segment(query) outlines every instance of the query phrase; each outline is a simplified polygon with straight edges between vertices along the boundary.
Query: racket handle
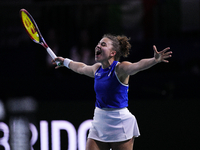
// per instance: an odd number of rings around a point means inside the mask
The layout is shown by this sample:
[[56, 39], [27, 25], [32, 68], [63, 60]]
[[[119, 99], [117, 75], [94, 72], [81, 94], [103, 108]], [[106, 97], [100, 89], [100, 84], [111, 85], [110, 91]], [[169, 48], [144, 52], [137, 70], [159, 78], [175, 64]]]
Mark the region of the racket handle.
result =
[[[48, 53], [52, 58], [53, 60], [57, 57], [53, 51], [52, 52], [51, 48], [47, 47], [46, 49]], [[59, 66], [62, 64], [58, 61], [56, 61], [56, 64]]]

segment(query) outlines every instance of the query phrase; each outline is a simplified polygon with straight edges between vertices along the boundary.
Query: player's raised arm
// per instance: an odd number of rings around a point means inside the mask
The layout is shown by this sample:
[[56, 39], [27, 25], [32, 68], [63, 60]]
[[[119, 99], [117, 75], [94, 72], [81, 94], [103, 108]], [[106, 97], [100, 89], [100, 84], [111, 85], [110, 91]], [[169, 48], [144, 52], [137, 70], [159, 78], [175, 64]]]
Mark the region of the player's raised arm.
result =
[[153, 47], [154, 53], [154, 57], [152, 58], [143, 59], [135, 63], [126, 62], [126, 61], [119, 64], [118, 69], [125, 73], [125, 74], [129, 75], [133, 75], [140, 71], [146, 70], [147, 69], [153, 66], [158, 63], [163, 62], [167, 63], [170, 61], [166, 60], [166, 59], [171, 57], [172, 51], [167, 51], [171, 48], [168, 47], [163, 50], [159, 52], [158, 53], [157, 49], [155, 45]]
[[61, 67], [65, 67], [64, 66], [68, 68], [77, 73], [86, 75], [90, 77], [94, 77], [94, 75], [96, 71], [100, 65], [100, 63], [97, 63], [93, 65], [87, 65], [81, 62], [79, 62], [73, 61], [67, 58], [60, 57], [56, 57], [58, 58], [55, 58], [54, 63], [55, 65], [55, 61], [58, 61], [62, 64], [59, 66], [54, 67], [57, 69]]

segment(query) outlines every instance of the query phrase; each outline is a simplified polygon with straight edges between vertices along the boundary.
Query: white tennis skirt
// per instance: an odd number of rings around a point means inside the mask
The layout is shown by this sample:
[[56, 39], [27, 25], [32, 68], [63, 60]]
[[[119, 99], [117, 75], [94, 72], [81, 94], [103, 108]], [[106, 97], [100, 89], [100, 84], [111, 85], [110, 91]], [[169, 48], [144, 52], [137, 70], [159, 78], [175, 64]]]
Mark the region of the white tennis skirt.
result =
[[104, 142], [116, 142], [125, 141], [130, 139], [134, 137], [138, 137], [140, 134], [138, 126], [137, 121], [134, 115], [131, 114], [127, 108], [117, 109], [101, 109], [97, 107], [96, 106], [94, 113], [93, 122], [92, 120], [92, 125], [89, 131], [88, 138]]

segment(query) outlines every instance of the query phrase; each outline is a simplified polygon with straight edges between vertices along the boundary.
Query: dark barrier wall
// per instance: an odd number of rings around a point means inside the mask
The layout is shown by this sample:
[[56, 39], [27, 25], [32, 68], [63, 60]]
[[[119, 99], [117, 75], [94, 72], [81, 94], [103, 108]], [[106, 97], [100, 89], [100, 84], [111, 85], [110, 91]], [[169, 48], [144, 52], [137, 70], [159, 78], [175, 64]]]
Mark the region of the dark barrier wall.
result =
[[[153, 101], [145, 100], [136, 101], [134, 100], [130, 100], [129, 105], [129, 110], [136, 116], [141, 134], [135, 141], [134, 149], [139, 150], [178, 150], [176, 149], [185, 150], [194, 150], [198, 149], [199, 125], [199, 112], [200, 102], [192, 100], [188, 101], [184, 100], [169, 101], [157, 100]], [[33, 126], [35, 126], [35, 131], [32, 127], [32, 134], [35, 138], [33, 145], [34, 150], [44, 150], [48, 149], [51, 150], [53, 145], [58, 148], [58, 144], [61, 150], [68, 149], [70, 143], [72, 148], [76, 141], [81, 143], [86, 141], [86, 136], [81, 136], [80, 132], [82, 131], [82, 133], [86, 132], [88, 128], [86, 121], [91, 121], [89, 120], [93, 118], [94, 102], [90, 101], [84, 101], [66, 102], [64, 101], [44, 102], [40, 101], [38, 107], [38, 111], [30, 117], [28, 117]], [[76, 149], [84, 149], [83, 144], [78, 144]], [[84, 127], [81, 128], [81, 125], [87, 125]], [[9, 121], [4, 123], [8, 125]], [[1, 150], [4, 146], [0, 146]], [[9, 115], [12, 116], [8, 119], [11, 119], [13, 115]], [[41, 137], [44, 139], [41, 142]], [[5, 136], [4, 133], [0, 135]], [[64, 127], [61, 127], [63, 123]], [[38, 134], [36, 138], [36, 133]], [[3, 141], [0, 139], [1, 143]], [[30, 139], [34, 139], [33, 137]]]

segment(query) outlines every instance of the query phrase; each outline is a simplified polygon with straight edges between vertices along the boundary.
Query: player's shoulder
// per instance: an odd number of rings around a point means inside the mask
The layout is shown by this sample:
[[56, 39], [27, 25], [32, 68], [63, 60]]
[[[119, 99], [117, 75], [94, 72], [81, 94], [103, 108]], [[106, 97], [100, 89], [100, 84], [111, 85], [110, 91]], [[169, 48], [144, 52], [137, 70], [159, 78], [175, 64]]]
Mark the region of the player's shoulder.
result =
[[132, 64], [131, 62], [127, 61], [121, 61], [123, 62], [118, 62], [116, 66], [116, 68], [121, 69], [126, 66]]
[[95, 63], [93, 66], [93, 67], [98, 68], [101, 66], [101, 63]]
[[101, 65], [101, 63], [94, 63], [96, 64], [92, 65], [94, 72], [96, 72], [96, 71]]

